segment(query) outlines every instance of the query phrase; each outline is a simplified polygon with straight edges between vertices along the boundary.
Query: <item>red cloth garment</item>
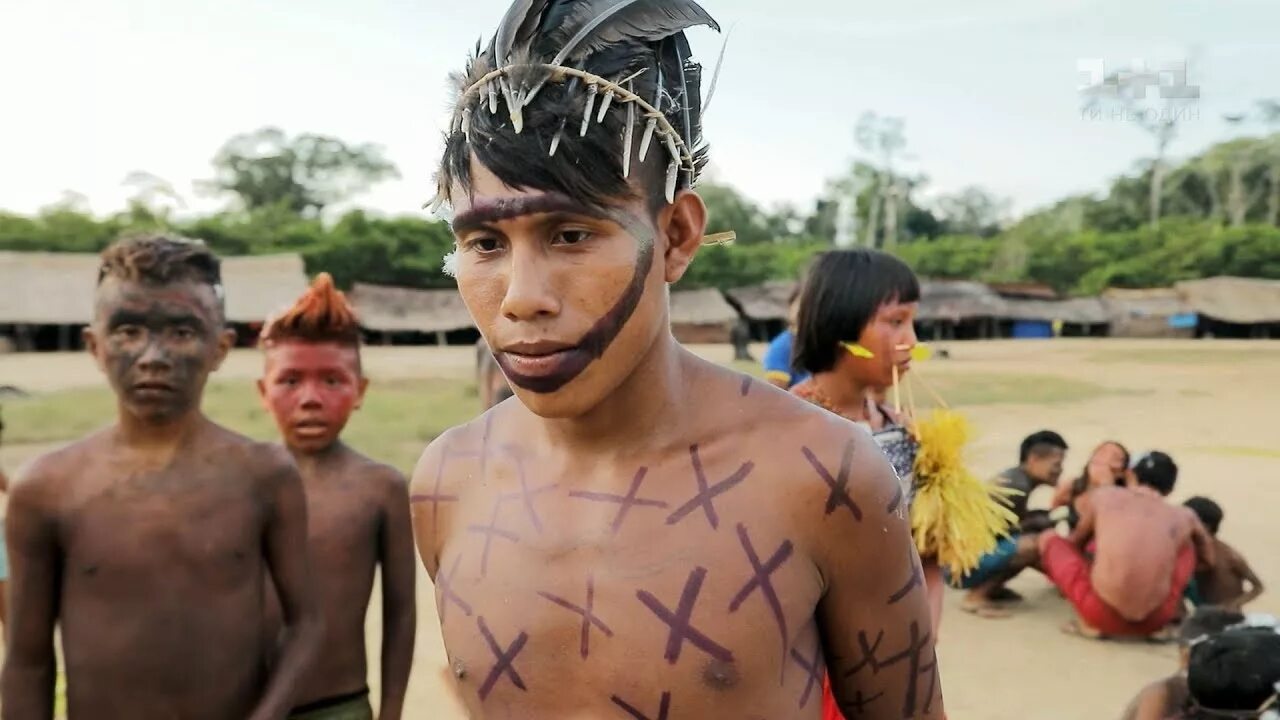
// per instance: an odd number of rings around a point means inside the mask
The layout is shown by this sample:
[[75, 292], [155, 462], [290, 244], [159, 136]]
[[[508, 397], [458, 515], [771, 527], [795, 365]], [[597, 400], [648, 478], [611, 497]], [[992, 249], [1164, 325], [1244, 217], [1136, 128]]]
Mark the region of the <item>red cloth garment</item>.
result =
[[1055, 536], [1045, 543], [1041, 558], [1042, 568], [1073, 606], [1083, 622], [1106, 636], [1149, 636], [1162, 630], [1176, 617], [1183, 593], [1195, 568], [1195, 551], [1189, 543], [1179, 551], [1167, 599], [1162, 605], [1141, 621], [1133, 622], [1124, 618], [1097, 595], [1091, 583], [1091, 562], [1078, 548], [1064, 538]]
[[832, 691], [828, 675], [824, 677], [821, 720], [846, 720], [837, 705]]

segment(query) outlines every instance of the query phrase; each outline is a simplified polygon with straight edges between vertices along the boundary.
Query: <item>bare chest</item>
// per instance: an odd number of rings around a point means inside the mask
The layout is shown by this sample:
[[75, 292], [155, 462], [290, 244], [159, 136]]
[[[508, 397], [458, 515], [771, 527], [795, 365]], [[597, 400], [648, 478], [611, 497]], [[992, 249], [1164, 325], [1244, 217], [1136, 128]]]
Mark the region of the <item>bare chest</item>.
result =
[[74, 587], [76, 583], [92, 583], [98, 592], [128, 592], [129, 587], [143, 592], [161, 582], [176, 589], [192, 582], [212, 592], [227, 586], [238, 586], [247, 576], [261, 572], [261, 544], [266, 512], [248, 476], [232, 472], [222, 474], [174, 469], [161, 473], [88, 478], [77, 486], [61, 531], [66, 553], [65, 579]]
[[515, 456], [493, 455], [471, 470], [482, 480], [454, 498], [419, 494], [414, 502], [436, 504], [443, 518], [436, 592], [446, 649], [469, 703], [497, 712], [500, 706], [539, 708], [549, 717], [606, 716], [629, 712], [635, 717], [714, 717], [729, 707], [773, 708], [768, 717], [792, 717], [802, 707], [818, 706], [811, 678], [817, 637], [811, 620], [822, 583], [769, 478], [746, 458], [704, 457], [692, 447], [688, 454], [652, 466], [594, 477], [555, 476]]

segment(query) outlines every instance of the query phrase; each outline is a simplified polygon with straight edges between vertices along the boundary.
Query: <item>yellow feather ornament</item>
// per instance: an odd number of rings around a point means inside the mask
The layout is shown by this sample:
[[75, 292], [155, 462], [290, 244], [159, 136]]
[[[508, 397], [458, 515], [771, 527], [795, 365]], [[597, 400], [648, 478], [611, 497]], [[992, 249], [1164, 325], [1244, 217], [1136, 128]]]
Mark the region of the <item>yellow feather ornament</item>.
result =
[[912, 532], [921, 556], [936, 558], [939, 565], [947, 569], [952, 577], [960, 577], [973, 570], [983, 555], [994, 550], [1000, 537], [1007, 536], [1018, 520], [1009, 506], [1009, 495], [1016, 493], [980, 479], [969, 470], [964, 461], [963, 452], [971, 434], [968, 419], [954, 410], [940, 408], [932, 411], [928, 417], [912, 421], [912, 431], [920, 446], [914, 465], [916, 489], [911, 508]]
[[[965, 461], [964, 452], [971, 435], [971, 425], [963, 415], [951, 409], [941, 397], [917, 372], [913, 376], [919, 379], [939, 406], [926, 417], [917, 414], [910, 383], [905, 384], [910, 415], [911, 433], [919, 445], [913, 468], [915, 491], [911, 506], [911, 521], [913, 537], [921, 557], [931, 557], [954, 578], [959, 578], [974, 570], [983, 555], [994, 550], [999, 538], [1008, 536], [1018, 522], [1009, 499], [1020, 492], [983, 481], [970, 471]], [[893, 372], [895, 410], [901, 409], [900, 378], [896, 365]]]

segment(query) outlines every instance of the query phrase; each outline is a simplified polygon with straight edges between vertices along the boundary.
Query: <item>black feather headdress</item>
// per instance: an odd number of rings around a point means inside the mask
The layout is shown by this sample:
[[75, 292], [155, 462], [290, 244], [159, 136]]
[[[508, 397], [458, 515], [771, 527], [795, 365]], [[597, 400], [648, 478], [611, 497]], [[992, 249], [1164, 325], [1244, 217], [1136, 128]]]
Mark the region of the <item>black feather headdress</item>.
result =
[[611, 148], [621, 156], [609, 161], [621, 182], [632, 174], [634, 143], [639, 140], [638, 162], [646, 163], [651, 145], [666, 153], [664, 195], [670, 203], [678, 187], [692, 187], [707, 159], [702, 134], [701, 66], [693, 61], [684, 30], [698, 25], [720, 30], [715, 20], [694, 0], [514, 0], [487, 46], [478, 45], [465, 71], [452, 76], [457, 95], [446, 143], [446, 159], [437, 178], [438, 192], [432, 204], [436, 209], [448, 201], [450, 184], [466, 175], [469, 152], [492, 146], [498, 133], [531, 134], [550, 158], [567, 151], [576, 162], [598, 162], [599, 153]]

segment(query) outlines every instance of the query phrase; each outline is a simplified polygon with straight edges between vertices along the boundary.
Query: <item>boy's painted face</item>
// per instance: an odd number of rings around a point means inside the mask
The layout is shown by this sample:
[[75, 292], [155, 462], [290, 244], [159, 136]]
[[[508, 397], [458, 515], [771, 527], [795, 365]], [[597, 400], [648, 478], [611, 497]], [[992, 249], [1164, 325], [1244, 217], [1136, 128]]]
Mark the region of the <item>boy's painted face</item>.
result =
[[854, 357], [851, 353], [845, 353], [846, 358], [841, 358], [840, 363], [849, 370], [860, 384], [881, 389], [893, 386], [893, 369], [896, 365], [900, 376], [910, 370], [911, 351], [918, 343], [913, 323], [919, 307], [919, 302], [901, 303], [894, 300], [882, 304], [863, 329], [857, 343], [873, 353], [873, 358]]
[[456, 188], [453, 228], [458, 248], [456, 276], [462, 298], [515, 392], [532, 411], [544, 417], [574, 417], [591, 409], [627, 378], [667, 325], [665, 283], [679, 277], [691, 256], [674, 259], [667, 238], [659, 233], [644, 201], [639, 199], [605, 209], [592, 207], [560, 194], [510, 188], [478, 162], [473, 161], [470, 188]]
[[318, 343], [284, 340], [267, 349], [264, 377], [257, 382], [263, 405], [273, 415], [286, 446], [302, 452], [317, 452], [332, 446], [344, 428], [352, 412], [360, 406], [369, 381], [360, 373], [358, 351], [353, 347], [336, 343]]
[[182, 281], [158, 286], [106, 277], [98, 289], [94, 322], [85, 332], [86, 345], [105, 374], [124, 411], [149, 422], [160, 422], [178, 417], [198, 406], [209, 374], [219, 366], [232, 344], [234, 334], [224, 328], [218, 301], [211, 286], [191, 281]]

